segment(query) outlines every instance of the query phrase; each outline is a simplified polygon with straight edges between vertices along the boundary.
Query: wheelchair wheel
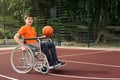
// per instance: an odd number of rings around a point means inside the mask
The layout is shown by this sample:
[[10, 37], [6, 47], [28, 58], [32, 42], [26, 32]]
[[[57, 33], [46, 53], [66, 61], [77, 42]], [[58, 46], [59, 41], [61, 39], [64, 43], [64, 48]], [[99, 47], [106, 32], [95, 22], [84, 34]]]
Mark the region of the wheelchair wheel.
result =
[[25, 51], [22, 50], [20, 46], [18, 46], [12, 51], [11, 58], [11, 65], [14, 70], [19, 73], [24, 73], [22, 74], [27, 73], [33, 68], [34, 62], [34, 58], [33, 53], [30, 48], [26, 46], [27, 50]]
[[49, 71], [49, 64], [45, 55], [44, 53], [43, 55], [42, 51], [36, 58], [35, 56], [35, 64], [33, 69], [38, 72], [42, 73], [43, 74], [47, 74]]
[[40, 66], [40, 72], [43, 74], [47, 74], [49, 70], [49, 69], [47, 65], [44, 65]]

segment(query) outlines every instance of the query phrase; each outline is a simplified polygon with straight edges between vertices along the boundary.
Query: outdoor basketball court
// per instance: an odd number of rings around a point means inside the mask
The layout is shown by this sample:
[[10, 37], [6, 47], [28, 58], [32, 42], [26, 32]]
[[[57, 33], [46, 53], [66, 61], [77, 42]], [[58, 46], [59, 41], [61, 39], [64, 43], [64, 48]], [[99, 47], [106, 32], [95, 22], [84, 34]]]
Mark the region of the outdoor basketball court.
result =
[[11, 49], [2, 49], [1, 47], [0, 52], [0, 80], [120, 80], [120, 50], [113, 50], [111, 49], [107, 50], [103, 49], [99, 50], [95, 49], [82, 49], [64, 48], [57, 48], [58, 56], [61, 61], [63, 61], [67, 62], [67, 65], [56, 70], [57, 71], [52, 70], [47, 74], [49, 75], [44, 75], [33, 70], [30, 73], [26, 74], [20, 74], [15, 72], [12, 68], [10, 62]]

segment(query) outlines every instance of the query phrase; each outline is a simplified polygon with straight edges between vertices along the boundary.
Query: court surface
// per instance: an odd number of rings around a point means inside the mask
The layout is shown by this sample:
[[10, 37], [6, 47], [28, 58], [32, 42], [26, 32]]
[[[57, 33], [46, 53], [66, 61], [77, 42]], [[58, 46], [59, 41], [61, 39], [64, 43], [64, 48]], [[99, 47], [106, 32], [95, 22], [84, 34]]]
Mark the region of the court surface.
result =
[[77, 49], [69, 48], [62, 48], [58, 47], [57, 49], [58, 57], [61, 61], [66, 62], [67, 62], [67, 65], [56, 70], [57, 71], [52, 70], [46, 75], [44, 75], [33, 70], [30, 72], [26, 74], [20, 74], [15, 72], [12, 68], [10, 62], [10, 57], [12, 49], [0, 49], [0, 80], [120, 80], [120, 51], [119, 49], [115, 50], [109, 49], [85, 49], [81, 48]]

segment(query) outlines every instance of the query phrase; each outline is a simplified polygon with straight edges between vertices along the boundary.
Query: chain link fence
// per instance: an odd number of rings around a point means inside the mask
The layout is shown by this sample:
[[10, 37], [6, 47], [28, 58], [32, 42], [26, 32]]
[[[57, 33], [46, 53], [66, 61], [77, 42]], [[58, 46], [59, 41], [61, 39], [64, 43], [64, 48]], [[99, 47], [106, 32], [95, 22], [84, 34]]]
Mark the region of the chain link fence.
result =
[[[83, 1], [82, 4], [87, 4], [89, 5], [84, 6], [85, 7], [81, 6], [77, 7], [76, 5], [72, 5], [75, 7], [73, 7], [69, 5], [62, 5], [65, 3], [61, 0], [57, 0], [56, 5], [57, 6], [52, 7], [48, 5], [46, 6], [48, 7], [41, 8], [43, 7], [38, 7], [40, 4], [39, 2], [39, 5], [35, 2], [37, 1], [33, 1], [34, 4], [33, 4], [35, 11], [30, 10], [30, 11], [34, 16], [34, 25], [32, 25], [36, 28], [38, 37], [39, 36], [41, 36], [41, 32], [42, 28], [46, 25], [51, 25], [54, 29], [54, 33], [52, 38], [56, 44], [56, 45], [73, 46], [81, 46], [92, 47], [101, 46], [106, 47], [104, 46], [113, 47], [119, 47], [120, 39], [120, 26], [115, 26], [107, 25], [107, 34], [103, 34], [102, 32], [97, 41], [97, 34], [98, 28], [97, 28], [93, 30], [95, 31], [91, 30], [90, 21], [90, 17], [92, 17], [90, 14], [89, 6], [90, 6], [89, 3], [87, 1]], [[7, 36], [7, 39], [13, 39], [13, 37], [18, 30], [21, 26], [22, 25], [24, 25], [23, 19], [21, 17], [22, 14], [20, 12], [16, 13], [20, 16], [14, 16], [15, 13], [11, 11], [8, 10], [7, 0], [2, 0], [2, 1], [0, 4], [0, 8], [2, 9], [0, 13], [0, 44], [4, 44], [5, 39]], [[83, 8], [85, 8], [86, 12], [87, 13], [82, 13], [82, 11], [79, 11]], [[12, 42], [13, 45], [14, 41], [14, 39]], [[24, 8], [23, 6], [24, 10], [28, 8]], [[21, 6], [19, 9], [22, 9]], [[15, 6], [18, 7], [18, 6], [19, 5]], [[22, 10], [18, 10], [20, 11]], [[96, 44], [97, 42], [97, 46]], [[73, 8], [75, 9], [72, 9]], [[94, 33], [95, 32], [97, 33]]]

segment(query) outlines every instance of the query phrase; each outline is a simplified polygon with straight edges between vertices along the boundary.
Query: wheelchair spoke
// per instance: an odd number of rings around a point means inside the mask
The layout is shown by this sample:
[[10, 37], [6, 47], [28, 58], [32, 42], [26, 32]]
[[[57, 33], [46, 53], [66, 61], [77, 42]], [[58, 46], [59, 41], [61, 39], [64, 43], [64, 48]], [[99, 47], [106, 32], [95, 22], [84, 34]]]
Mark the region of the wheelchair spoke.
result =
[[35, 59], [35, 64], [33, 69], [36, 71], [37, 71], [43, 74], [47, 74], [49, 70], [48, 67], [49, 66], [47, 60], [46, 56], [42, 53], [43, 54], [39, 54]]

